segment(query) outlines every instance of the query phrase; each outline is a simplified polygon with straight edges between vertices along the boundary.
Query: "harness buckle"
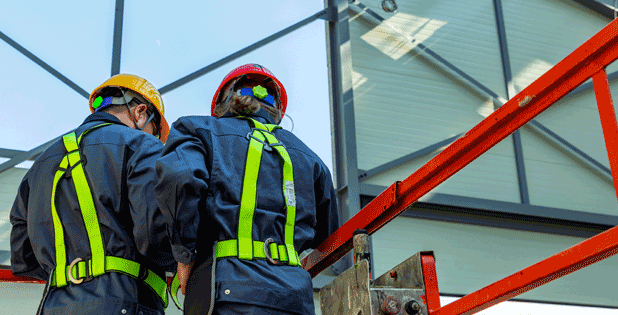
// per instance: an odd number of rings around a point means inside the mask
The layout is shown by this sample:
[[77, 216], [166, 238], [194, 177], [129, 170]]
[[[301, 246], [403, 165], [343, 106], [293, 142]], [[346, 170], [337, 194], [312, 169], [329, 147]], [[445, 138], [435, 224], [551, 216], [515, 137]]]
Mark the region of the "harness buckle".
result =
[[[246, 137], [249, 141], [252, 138], [259, 142], [263, 144], [263, 146], [264, 150], [268, 151], [272, 151], [273, 150], [270, 144], [261, 140], [254, 136], [253, 135], [253, 128], [252, 131], [249, 132]], [[260, 129], [259, 129], [255, 129], [257, 130], [264, 131]]]
[[[89, 275], [88, 261], [83, 259], [79, 257], [74, 260], [73, 260], [69, 266], [68, 273], [68, 277], [71, 283], [76, 284], [81, 284], [81, 283], [90, 281], [94, 278]], [[86, 272], [85, 276], [78, 279], [73, 278], [73, 268], [81, 261], [85, 262], [86, 263], [85, 272]]]
[[268, 261], [273, 264], [276, 265], [279, 263], [273, 259], [272, 258], [270, 254], [269, 248], [269, 244], [274, 242], [275, 241], [271, 238], [267, 238], [264, 242], [264, 249], [265, 255]]

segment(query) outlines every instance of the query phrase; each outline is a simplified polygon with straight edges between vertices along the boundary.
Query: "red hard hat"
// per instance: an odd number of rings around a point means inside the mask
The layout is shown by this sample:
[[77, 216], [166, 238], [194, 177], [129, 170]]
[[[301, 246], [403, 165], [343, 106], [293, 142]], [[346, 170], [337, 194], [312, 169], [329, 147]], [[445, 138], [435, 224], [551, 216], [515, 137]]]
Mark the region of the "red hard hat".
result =
[[285, 89], [280, 81], [275, 77], [273, 73], [266, 68], [258, 64], [250, 63], [238, 67], [234, 69], [229, 73], [225, 77], [218, 88], [213, 98], [212, 102], [211, 111], [211, 115], [216, 117], [216, 114], [214, 112], [215, 106], [219, 98], [222, 91], [227, 84], [234, 79], [241, 76], [246, 75], [255, 74], [268, 77], [268, 78], [272, 79], [279, 95], [279, 102], [281, 106], [281, 119], [284, 115], [287, 107], [287, 94]]

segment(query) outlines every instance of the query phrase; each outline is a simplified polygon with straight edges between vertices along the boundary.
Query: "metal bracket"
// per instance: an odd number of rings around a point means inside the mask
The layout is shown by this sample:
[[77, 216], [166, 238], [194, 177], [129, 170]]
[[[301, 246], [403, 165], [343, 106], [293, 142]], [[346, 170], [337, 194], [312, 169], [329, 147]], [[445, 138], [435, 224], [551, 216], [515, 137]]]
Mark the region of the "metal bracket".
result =
[[337, 8], [335, 7], [329, 7], [317, 14], [318, 19], [319, 18], [330, 22], [337, 22], [340, 20], [338, 16]]
[[421, 255], [434, 254], [430, 252], [419, 252], [373, 281], [370, 281], [369, 262], [364, 258], [347, 270], [330, 283], [322, 288], [320, 292], [321, 314], [364, 315], [381, 315], [385, 314], [398, 315], [428, 315], [428, 308], [425, 296], [427, 295], [424, 281]]

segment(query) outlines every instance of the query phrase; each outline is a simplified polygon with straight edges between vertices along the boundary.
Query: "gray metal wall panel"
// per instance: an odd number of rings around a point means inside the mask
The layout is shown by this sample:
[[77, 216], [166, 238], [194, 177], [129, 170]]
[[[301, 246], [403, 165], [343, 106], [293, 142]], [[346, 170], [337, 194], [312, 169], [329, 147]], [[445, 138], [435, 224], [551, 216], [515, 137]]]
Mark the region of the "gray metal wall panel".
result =
[[536, 205], [598, 213], [613, 215], [617, 214], [618, 204], [612, 183], [597, 175], [575, 162], [551, 143], [528, 130], [522, 129], [522, 141], [526, 151], [526, 164], [530, 197], [531, 204]]
[[[372, 236], [375, 274], [379, 276], [418, 251], [433, 250], [435, 254], [439, 289], [444, 294], [465, 294], [470, 293], [565, 249], [583, 240], [576, 237], [560, 236], [495, 228], [423, 220], [399, 217], [392, 221]], [[618, 306], [613, 285], [618, 279], [618, 275], [614, 272], [618, 267], [618, 257], [612, 257], [531, 291], [518, 297], [524, 299], [559, 302]]]
[[[383, 164], [427, 146], [471, 129], [492, 111], [493, 103], [463, 86], [458, 82], [413, 52], [399, 55], [397, 60], [388, 55], [393, 50], [388, 50], [392, 43], [387, 30], [376, 31], [373, 25], [361, 17], [353, 16], [350, 25], [352, 51], [354, 96], [357, 136], [358, 164], [360, 169], [369, 169]], [[443, 184], [436, 191], [452, 194], [489, 199], [517, 202], [519, 197], [512, 141], [507, 139]], [[389, 185], [408, 176], [423, 164], [412, 162], [402, 167], [379, 174], [376, 178], [369, 179], [366, 183], [381, 185]], [[501, 66], [495, 69], [501, 75]]]
[[[507, 138], [496, 146], [434, 189], [428, 195], [435, 193], [442, 193], [477, 198], [520, 203], [518, 191], [517, 176], [514, 158], [512, 154], [512, 138]], [[406, 178], [438, 154], [437, 150], [433, 153], [413, 161], [404, 164], [387, 171], [379, 173], [363, 182], [365, 184], [389, 186], [394, 182]]]
[[[514, 83], [518, 93], [520, 91], [573, 51], [609, 23], [607, 18], [595, 13], [575, 2], [570, 0], [502, 0], [509, 52]], [[607, 69], [610, 73], [618, 69], [618, 64], [614, 63]]]
[[420, 1], [412, 0], [397, 0], [398, 9], [396, 13], [388, 13], [383, 11], [381, 7], [381, 1], [360, 1], [380, 15], [410, 38], [415, 38], [447, 60], [501, 96], [506, 98], [506, 93], [504, 84], [493, 4], [492, 0], [441, 1], [427, 0]]
[[[547, 110], [539, 115], [536, 120], [555, 132], [602, 164], [609, 168], [609, 162], [604, 140], [604, 138], [594, 91], [591, 88], [589, 91], [578, 94], [572, 97], [568, 97], [558, 102]], [[614, 81], [610, 83], [613, 98], [618, 100], [618, 81]]]

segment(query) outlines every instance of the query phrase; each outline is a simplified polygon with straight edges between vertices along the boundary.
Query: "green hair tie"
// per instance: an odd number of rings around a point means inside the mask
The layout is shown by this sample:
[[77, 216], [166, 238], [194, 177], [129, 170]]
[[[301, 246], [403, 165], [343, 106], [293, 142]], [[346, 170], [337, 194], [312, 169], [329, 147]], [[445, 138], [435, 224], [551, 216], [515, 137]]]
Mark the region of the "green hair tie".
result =
[[254, 96], [259, 97], [257, 98], [263, 99], [268, 96], [268, 93], [266, 89], [260, 85], [256, 85], [258, 86], [253, 87], [252, 91], [253, 91]]

